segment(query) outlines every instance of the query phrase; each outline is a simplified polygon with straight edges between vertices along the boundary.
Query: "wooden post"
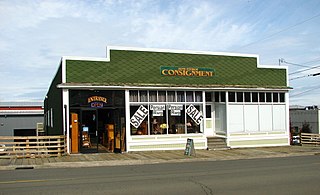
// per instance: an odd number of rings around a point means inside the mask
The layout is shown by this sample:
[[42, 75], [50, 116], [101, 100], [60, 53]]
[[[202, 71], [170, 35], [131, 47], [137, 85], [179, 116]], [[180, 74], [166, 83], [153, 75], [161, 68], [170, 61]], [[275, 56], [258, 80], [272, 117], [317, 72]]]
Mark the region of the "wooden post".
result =
[[61, 145], [60, 141], [61, 141], [59, 137], [58, 140], [58, 157], [61, 157]]

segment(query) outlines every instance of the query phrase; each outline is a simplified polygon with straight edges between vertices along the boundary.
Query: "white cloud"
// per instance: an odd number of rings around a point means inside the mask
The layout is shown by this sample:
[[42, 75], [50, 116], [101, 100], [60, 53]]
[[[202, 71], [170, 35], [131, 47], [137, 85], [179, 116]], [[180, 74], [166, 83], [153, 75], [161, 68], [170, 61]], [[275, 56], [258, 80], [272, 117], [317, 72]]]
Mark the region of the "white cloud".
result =
[[[67, 55], [105, 57], [105, 46], [113, 45], [200, 50], [235, 52], [260, 54], [261, 64], [278, 64], [278, 59], [282, 58], [294, 63], [301, 63], [320, 56], [320, 41], [318, 37], [320, 17], [267, 39], [264, 38], [313, 15], [318, 12], [320, 5], [319, 1], [311, 1], [307, 4], [301, 4], [286, 0], [280, 3], [276, 1], [229, 1], [183, 0], [179, 1], [165, 0], [98, 0], [94, 1], [62, 0], [30, 0], [26, 1], [14, 0], [2, 0], [0, 4], [0, 65], [1, 69], [0, 86], [0, 101], [14, 92], [16, 97], [39, 96], [43, 97], [56, 71], [61, 56]], [[304, 79], [290, 82], [294, 88], [294, 93], [302, 92], [305, 86], [315, 86], [317, 77], [312, 79]], [[289, 66], [290, 71], [296, 71], [300, 67]], [[313, 99], [306, 95], [310, 102], [318, 101], [319, 97]], [[301, 102], [303, 98], [299, 97], [293, 99], [297, 103]], [[247, 47], [240, 48], [250, 43], [254, 43]]]

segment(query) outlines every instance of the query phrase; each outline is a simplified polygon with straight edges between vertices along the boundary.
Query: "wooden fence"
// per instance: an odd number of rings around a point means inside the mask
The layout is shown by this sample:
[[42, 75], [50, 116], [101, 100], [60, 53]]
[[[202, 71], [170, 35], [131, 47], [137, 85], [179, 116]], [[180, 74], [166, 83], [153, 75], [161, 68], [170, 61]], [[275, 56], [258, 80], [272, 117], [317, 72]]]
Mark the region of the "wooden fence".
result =
[[14, 157], [19, 158], [29, 158], [42, 157], [61, 156], [66, 154], [66, 149], [65, 136], [60, 136], [0, 136], [0, 158], [10, 158]]
[[320, 134], [303, 133], [302, 133], [301, 134], [301, 144], [304, 145], [316, 146], [320, 146]]

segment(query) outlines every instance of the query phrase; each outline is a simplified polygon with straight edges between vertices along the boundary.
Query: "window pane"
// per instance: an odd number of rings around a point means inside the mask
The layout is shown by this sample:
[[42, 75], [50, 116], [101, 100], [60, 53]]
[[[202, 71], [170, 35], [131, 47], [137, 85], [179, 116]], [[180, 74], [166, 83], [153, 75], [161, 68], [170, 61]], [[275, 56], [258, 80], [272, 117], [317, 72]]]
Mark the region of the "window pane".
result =
[[251, 93], [249, 92], [245, 92], [244, 94], [245, 98], [245, 102], [251, 102]]
[[147, 102], [148, 101], [147, 96], [147, 91], [140, 91], [140, 102]]
[[279, 93], [273, 93], [273, 102], [278, 102], [279, 99], [278, 94]]
[[194, 102], [193, 91], [188, 91], [186, 92], [187, 102]]
[[180, 102], [184, 102], [185, 100], [184, 92], [182, 91], [178, 91], [177, 94], [177, 101]]
[[185, 116], [184, 105], [182, 104], [176, 104], [169, 106], [168, 107], [168, 113], [169, 117], [168, 118], [169, 122], [168, 131], [169, 134], [185, 134]]
[[267, 92], [269, 93], [266, 93], [266, 102], [272, 102], [272, 100], [271, 93]]
[[130, 102], [138, 102], [138, 91], [130, 91]]
[[206, 118], [211, 118], [212, 116], [212, 114], [211, 111], [212, 113], [211, 109], [211, 105], [206, 105]]
[[252, 102], [258, 102], [258, 93], [256, 92], [252, 92]]
[[221, 98], [220, 102], [225, 102], [226, 100], [225, 96], [226, 98], [225, 92], [220, 92], [220, 96]]
[[175, 102], [175, 92], [173, 91], [169, 91], [168, 90], [167, 95], [168, 102]]
[[215, 100], [215, 102], [220, 102], [220, 93], [218, 92], [214, 92]]
[[[162, 109], [158, 109], [161, 107], [163, 107], [163, 105], [150, 105], [150, 111], [150, 115], [152, 118], [150, 122], [150, 127], [152, 127], [152, 134], [167, 134], [167, 128], [168, 128], [166, 120], [166, 108]], [[154, 107], [153, 110], [151, 107]]]
[[280, 93], [280, 102], [285, 102], [285, 94], [284, 93]]
[[[148, 127], [147, 125], [148, 117], [145, 117], [145, 118], [140, 124], [138, 128], [134, 127], [131, 123], [130, 127], [130, 131], [131, 135], [148, 135]], [[140, 106], [130, 106], [130, 116], [133, 116], [137, 110], [138, 110]], [[147, 105], [143, 105], [143, 106], [147, 108]]]
[[166, 102], [166, 92], [164, 91], [158, 91], [158, 101], [161, 102]]
[[196, 91], [195, 94], [196, 102], [202, 102], [202, 92], [200, 91]]
[[205, 92], [205, 96], [206, 102], [212, 102], [212, 92]]
[[260, 92], [259, 95], [259, 102], [265, 102], [265, 93]]
[[150, 91], [149, 94], [149, 99], [150, 97], [149, 101], [152, 102], [157, 102], [157, 91]]
[[243, 92], [236, 92], [237, 98], [237, 102], [243, 102]]
[[[186, 122], [187, 129], [187, 133], [200, 133], [200, 125], [199, 125], [195, 122], [193, 120], [188, 114], [187, 117], [187, 124]], [[198, 105], [194, 105], [195, 108], [199, 111], [200, 111], [200, 106]], [[188, 104], [187, 107], [189, 106]]]
[[229, 102], [235, 102], [235, 92], [229, 92]]

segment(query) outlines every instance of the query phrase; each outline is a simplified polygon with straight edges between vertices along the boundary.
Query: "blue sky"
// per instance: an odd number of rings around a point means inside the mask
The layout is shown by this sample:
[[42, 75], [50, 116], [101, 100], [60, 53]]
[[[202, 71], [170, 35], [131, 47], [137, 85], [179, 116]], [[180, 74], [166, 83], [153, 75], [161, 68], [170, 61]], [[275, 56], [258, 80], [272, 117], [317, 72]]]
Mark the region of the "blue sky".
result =
[[[281, 65], [289, 65], [290, 81], [289, 85], [294, 88], [290, 93], [290, 105], [320, 105], [320, 76], [306, 76], [320, 71], [320, 44], [320, 0], [312, 0], [219, 0], [141, 0], [137, 1], [131, 0], [51, 0], [0, 0], [0, 101], [37, 100], [43, 100], [60, 61], [61, 56], [74, 56], [105, 57], [107, 45], [171, 49], [259, 54], [260, 58], [260, 64], [279, 66], [279, 59], [283, 59]], [[318, 67], [306, 71], [310, 67]]]

